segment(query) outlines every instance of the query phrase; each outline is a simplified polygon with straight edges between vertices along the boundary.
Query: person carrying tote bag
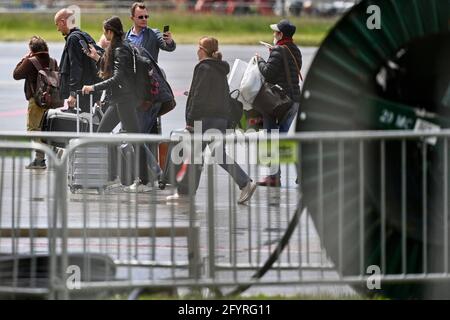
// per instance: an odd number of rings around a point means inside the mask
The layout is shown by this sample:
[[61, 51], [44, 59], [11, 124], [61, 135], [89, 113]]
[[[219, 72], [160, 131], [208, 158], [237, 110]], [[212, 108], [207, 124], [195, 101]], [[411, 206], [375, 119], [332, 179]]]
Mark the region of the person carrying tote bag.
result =
[[[253, 103], [253, 108], [258, 111], [265, 116], [270, 117], [276, 119], [277, 123], [281, 123], [288, 112], [294, 103], [290, 97], [284, 89], [280, 85], [276, 84], [272, 84], [268, 82], [264, 82], [260, 90], [256, 96]], [[285, 51], [289, 49], [282, 50], [283, 56], [283, 63], [285, 71], [286, 79], [288, 83], [290, 92], [292, 92], [292, 82], [290, 78], [287, 57]], [[288, 47], [282, 46], [286, 49]]]
[[[302, 56], [300, 50], [294, 42], [292, 38], [297, 28], [287, 20], [282, 20], [277, 24], [273, 24], [269, 26], [273, 31], [274, 45], [270, 50], [270, 55], [267, 62], [258, 55], [257, 56], [259, 69], [265, 80], [264, 89], [261, 93], [261, 99], [255, 98], [254, 107], [260, 110], [267, 110], [263, 113], [264, 127], [269, 132], [273, 129], [278, 129], [280, 133], [287, 133], [292, 122], [299, 108], [300, 94], [299, 77], [302, 64]], [[279, 165], [276, 170], [257, 184], [263, 186], [279, 187], [281, 184], [280, 178], [281, 174]], [[274, 107], [266, 101], [270, 101], [268, 97], [272, 97], [272, 101], [279, 101]], [[283, 94], [289, 98], [283, 97]], [[260, 105], [257, 104], [259, 100]]]

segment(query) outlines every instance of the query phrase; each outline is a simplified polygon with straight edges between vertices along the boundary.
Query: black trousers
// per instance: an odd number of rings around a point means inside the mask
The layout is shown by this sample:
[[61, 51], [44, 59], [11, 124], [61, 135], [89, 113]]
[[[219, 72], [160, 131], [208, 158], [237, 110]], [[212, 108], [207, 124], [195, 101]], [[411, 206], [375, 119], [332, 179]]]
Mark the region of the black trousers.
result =
[[[137, 102], [133, 96], [127, 96], [118, 101], [112, 103], [105, 113], [99, 125], [97, 132], [111, 132], [120, 122], [122, 125], [122, 129], [128, 133], [141, 133], [136, 110], [137, 110]], [[152, 170], [147, 165], [152, 162], [147, 161], [150, 151], [147, 145], [143, 144], [139, 146], [139, 154], [138, 171], [139, 177], [143, 184], [147, 184], [150, 179], [156, 179], [155, 175]], [[114, 180], [116, 177], [118, 172], [117, 163], [117, 158], [115, 150], [111, 150], [110, 154], [112, 155], [109, 160], [110, 162], [110, 180]], [[152, 172], [152, 176], [148, 174], [149, 168]], [[136, 145], [133, 150], [138, 150]]]

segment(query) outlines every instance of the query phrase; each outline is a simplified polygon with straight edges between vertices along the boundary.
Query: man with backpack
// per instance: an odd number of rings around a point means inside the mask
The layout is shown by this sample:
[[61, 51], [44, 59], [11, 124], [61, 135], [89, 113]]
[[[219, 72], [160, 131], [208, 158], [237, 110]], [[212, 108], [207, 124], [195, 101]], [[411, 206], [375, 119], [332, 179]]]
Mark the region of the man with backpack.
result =
[[[37, 36], [33, 36], [30, 40], [29, 45], [30, 52], [20, 61], [14, 70], [13, 75], [13, 79], [18, 80], [25, 79], [24, 92], [25, 90], [25, 96], [28, 101], [27, 124], [27, 131], [41, 131], [41, 124], [42, 118], [46, 110], [46, 106], [40, 106], [45, 97], [43, 97], [44, 92], [37, 90], [38, 80], [40, 76], [39, 71], [43, 69], [50, 72], [58, 72], [57, 61], [49, 56], [47, 43], [41, 38]], [[46, 169], [45, 154], [40, 151], [36, 151], [36, 157], [30, 164], [25, 167], [28, 169]]]
[[[58, 31], [64, 36], [66, 43], [61, 57], [60, 64], [61, 81], [60, 86], [60, 94], [62, 99], [67, 99], [69, 108], [76, 108], [76, 91], [81, 89], [84, 84], [94, 84], [99, 81], [97, 74], [97, 68], [95, 62], [86, 55], [83, 50], [84, 45], [86, 49], [90, 45], [94, 45], [98, 51], [100, 48], [96, 44], [92, 37], [87, 33], [79, 29], [75, 25], [75, 20], [74, 11], [67, 9], [62, 9], [55, 14], [54, 21]], [[81, 96], [79, 101], [81, 112], [89, 112], [89, 96]], [[94, 97], [95, 101], [99, 100], [101, 93], [97, 93]]]

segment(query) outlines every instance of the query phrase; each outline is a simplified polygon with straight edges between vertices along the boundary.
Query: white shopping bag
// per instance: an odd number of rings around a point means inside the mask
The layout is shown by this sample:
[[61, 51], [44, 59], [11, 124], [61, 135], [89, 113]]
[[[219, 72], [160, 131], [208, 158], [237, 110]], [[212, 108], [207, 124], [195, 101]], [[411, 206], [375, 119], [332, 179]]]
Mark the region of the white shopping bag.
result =
[[247, 68], [248, 64], [248, 63], [242, 60], [238, 59], [236, 59], [228, 76], [228, 81], [230, 92], [232, 92], [237, 89], [240, 89], [241, 82]]
[[240, 95], [238, 100], [242, 102], [244, 110], [248, 110], [252, 109], [252, 105], [254, 100], [256, 96], [260, 90], [264, 80], [260, 72], [258, 67], [257, 58], [253, 57], [249, 62], [241, 82], [240, 87]]

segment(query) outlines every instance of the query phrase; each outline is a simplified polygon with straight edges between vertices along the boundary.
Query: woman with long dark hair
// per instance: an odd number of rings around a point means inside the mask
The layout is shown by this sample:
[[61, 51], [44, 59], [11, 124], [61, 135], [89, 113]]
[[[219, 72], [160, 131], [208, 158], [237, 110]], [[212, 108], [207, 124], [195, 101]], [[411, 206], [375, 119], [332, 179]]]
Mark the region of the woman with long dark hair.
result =
[[[93, 47], [88, 55], [99, 62], [100, 68], [99, 75], [103, 81], [94, 85], [85, 85], [82, 89], [83, 94], [87, 94], [98, 91], [106, 90], [110, 105], [100, 123], [97, 132], [111, 132], [121, 121], [122, 129], [129, 133], [140, 133], [136, 110], [138, 106], [138, 101], [136, 97], [135, 86], [134, 59], [133, 50], [128, 42], [124, 40], [124, 33], [122, 24], [120, 18], [114, 16], [106, 20], [103, 25], [105, 39], [110, 42], [103, 57], [100, 58]], [[152, 177], [156, 180], [162, 171], [157, 165], [152, 165], [157, 162], [148, 148], [144, 144], [141, 149], [146, 155]], [[145, 168], [144, 161], [145, 160], [141, 159], [140, 168], [140, 177], [145, 176], [144, 172]], [[129, 191], [139, 191], [133, 188]]]
[[99, 125], [98, 132], [111, 132], [120, 121], [122, 124], [122, 128], [129, 133], [138, 133], [139, 131], [136, 110], [138, 103], [134, 89], [135, 78], [133, 66], [133, 52], [131, 47], [124, 39], [124, 33], [122, 24], [120, 18], [114, 16], [108, 19], [104, 22], [103, 27], [105, 37], [110, 43], [104, 55], [100, 61], [100, 68], [99, 75], [103, 81], [94, 85], [85, 85], [82, 89], [83, 94], [87, 94], [91, 92], [106, 90], [111, 102], [110, 106], [107, 110]]

